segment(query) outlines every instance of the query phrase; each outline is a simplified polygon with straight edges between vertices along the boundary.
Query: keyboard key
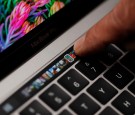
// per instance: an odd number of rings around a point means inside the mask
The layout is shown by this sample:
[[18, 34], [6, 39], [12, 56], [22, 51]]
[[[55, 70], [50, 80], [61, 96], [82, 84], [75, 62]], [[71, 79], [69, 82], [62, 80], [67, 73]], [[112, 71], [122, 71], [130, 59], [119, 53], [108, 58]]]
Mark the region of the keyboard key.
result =
[[90, 88], [89, 87], [87, 91], [100, 102], [103, 104], [105, 104], [117, 94], [117, 90], [114, 88], [108, 83], [104, 80], [100, 78], [101, 79], [98, 79]]
[[21, 115], [51, 115], [51, 113], [44, 107], [38, 102], [36, 101], [34, 101], [19, 114]]
[[104, 109], [99, 115], [119, 115], [119, 114], [115, 112], [112, 108], [108, 107]]
[[83, 94], [79, 96], [70, 106], [70, 108], [74, 111], [79, 115], [92, 115], [96, 113], [100, 108], [101, 107], [97, 104], [90, 98], [85, 94]]
[[134, 97], [126, 91], [124, 91], [118, 98], [113, 101], [115, 102], [112, 103], [114, 107], [115, 107], [125, 115], [131, 115], [135, 114], [135, 97]]
[[95, 60], [90, 58], [88, 59], [82, 59], [75, 67], [86, 76], [91, 80], [93, 80], [99, 76], [106, 68], [106, 67], [97, 60]]
[[63, 76], [58, 80], [59, 83], [71, 93], [74, 95], [75, 95], [79, 92], [87, 85], [88, 85], [89, 82], [82, 76], [76, 71], [73, 69], [70, 70]]
[[69, 111], [65, 110], [64, 110], [58, 115], [72, 115]]
[[114, 63], [122, 54], [121, 52], [117, 50], [114, 46], [110, 45], [106, 48], [105, 49], [105, 50], [98, 55], [99, 59], [107, 65], [109, 66], [110, 65]]
[[4, 113], [3, 114], [5, 115], [10, 114], [20, 106], [26, 101], [26, 98], [23, 96], [18, 92], [14, 94], [10, 97], [3, 103], [1, 105], [0, 114]]
[[121, 61], [122, 64], [129, 69], [134, 73], [135, 73], [135, 52], [131, 52], [127, 54], [126, 53], [126, 57], [125, 55], [124, 57]]
[[53, 85], [44, 92], [40, 97], [41, 101], [42, 100], [49, 105], [52, 109], [56, 111], [66, 103], [70, 100], [70, 97], [61, 89], [56, 85], [55, 84]]
[[135, 80], [128, 88], [131, 92], [135, 94]]
[[120, 89], [124, 88], [134, 77], [133, 75], [129, 73], [126, 69], [119, 64], [115, 64], [111, 69], [104, 74], [105, 77], [116, 86]]
[[4, 104], [0, 106], [0, 114], [4, 115], [8, 115], [9, 114], [13, 112], [11, 111], [13, 111], [15, 106], [10, 102], [6, 102], [8, 103], [4, 103]]

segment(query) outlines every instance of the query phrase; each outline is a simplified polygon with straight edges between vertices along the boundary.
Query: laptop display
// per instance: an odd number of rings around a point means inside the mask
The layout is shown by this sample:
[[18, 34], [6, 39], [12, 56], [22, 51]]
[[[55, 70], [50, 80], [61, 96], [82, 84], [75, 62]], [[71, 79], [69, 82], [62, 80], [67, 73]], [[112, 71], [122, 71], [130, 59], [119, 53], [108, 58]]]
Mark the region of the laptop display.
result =
[[0, 3], [0, 15], [1, 13], [0, 22], [0, 52], [2, 52], [9, 47], [14, 44], [17, 40], [21, 39], [24, 35], [28, 33], [33, 29], [44, 21], [51, 17], [53, 15], [67, 4], [71, 2], [71, 0], [1, 0]]

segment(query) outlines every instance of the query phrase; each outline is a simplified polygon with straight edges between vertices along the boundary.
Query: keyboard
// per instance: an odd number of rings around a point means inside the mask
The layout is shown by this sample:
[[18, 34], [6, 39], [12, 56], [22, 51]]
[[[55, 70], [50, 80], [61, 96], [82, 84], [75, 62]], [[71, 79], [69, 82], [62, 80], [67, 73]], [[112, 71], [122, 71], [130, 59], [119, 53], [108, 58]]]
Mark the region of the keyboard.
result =
[[77, 57], [73, 50], [73, 46], [67, 50], [62, 53], [53, 60], [33, 77], [30, 81], [28, 81], [13, 94], [6, 100], [0, 105], [0, 115], [60, 115], [124, 115], [135, 115], [135, 81], [134, 77], [135, 73], [135, 52], [129, 52], [118, 46], [113, 44], [111, 44], [101, 52], [95, 55], [83, 58]]

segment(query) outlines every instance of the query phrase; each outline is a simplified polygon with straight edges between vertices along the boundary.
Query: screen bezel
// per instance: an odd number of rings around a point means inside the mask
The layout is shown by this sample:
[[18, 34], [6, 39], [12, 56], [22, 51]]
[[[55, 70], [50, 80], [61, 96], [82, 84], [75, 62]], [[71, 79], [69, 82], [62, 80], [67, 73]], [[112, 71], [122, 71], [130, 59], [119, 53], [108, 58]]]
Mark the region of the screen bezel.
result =
[[[89, 12], [93, 9], [100, 3], [104, 1], [105, 0], [84, 0], [85, 4], [86, 5], [82, 6], [82, 0], [73, 0], [73, 1], [58, 12], [47, 20], [45, 21], [30, 32], [7, 49], [4, 52], [0, 53], [0, 71], [1, 69], [0, 76], [0, 80], [2, 80], [4, 78], [11, 72], [24, 63], [28, 60], [34, 55], [44, 48], [57, 38], [60, 35], [73, 25]], [[34, 37], [30, 37], [35, 33], [37, 34], [33, 36]], [[29, 41], [28, 38], [31, 38]], [[47, 28], [44, 28], [45, 27]]]

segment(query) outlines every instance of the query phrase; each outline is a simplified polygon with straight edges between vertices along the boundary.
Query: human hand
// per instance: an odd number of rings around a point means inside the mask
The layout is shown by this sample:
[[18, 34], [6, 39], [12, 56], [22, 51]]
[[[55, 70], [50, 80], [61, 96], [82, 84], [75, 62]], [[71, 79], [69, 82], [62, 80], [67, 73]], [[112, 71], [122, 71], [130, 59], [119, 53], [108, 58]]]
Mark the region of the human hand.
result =
[[135, 49], [135, 37], [132, 42], [130, 42], [130, 38], [126, 38], [130, 35], [133, 34], [135, 34], [135, 0], [121, 0], [115, 8], [107, 15], [100, 21], [91, 28], [85, 35], [75, 42], [74, 49], [77, 55], [82, 56], [84, 56], [94, 52], [96, 52], [103, 48], [107, 45], [111, 43], [115, 43], [116, 41], [120, 41], [119, 42], [123, 40], [128, 39], [128, 44], [126, 45], [128, 49]]

